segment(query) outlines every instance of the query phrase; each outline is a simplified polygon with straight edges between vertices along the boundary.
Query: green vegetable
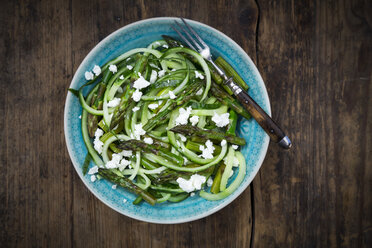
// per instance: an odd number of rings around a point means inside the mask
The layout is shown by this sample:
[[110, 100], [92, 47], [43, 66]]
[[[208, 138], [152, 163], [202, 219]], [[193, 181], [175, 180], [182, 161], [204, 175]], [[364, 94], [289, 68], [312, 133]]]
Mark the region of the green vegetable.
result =
[[[155, 41], [146, 48], [133, 49], [102, 65], [100, 76], [96, 76], [77, 90], [69, 89], [71, 93], [78, 97], [83, 109], [81, 121], [82, 136], [88, 152], [82, 167], [83, 175], [87, 174], [91, 159], [99, 168], [97, 178], [106, 179], [136, 194], [137, 198], [132, 203], [137, 205], [144, 201], [152, 205], [167, 202], [179, 202], [188, 198], [190, 194], [184, 191], [176, 181], [180, 178], [190, 180], [195, 173], [207, 179], [213, 175], [214, 179], [210, 193], [202, 191], [200, 195], [211, 200], [221, 199], [232, 193], [240, 184], [245, 174], [245, 162], [243, 157], [231, 147], [232, 144], [245, 145], [245, 140], [236, 136], [236, 128], [239, 114], [248, 119], [249, 115], [243, 108], [229, 93], [228, 88], [222, 84], [222, 79], [198, 53], [185, 47], [178, 41], [165, 35], [164, 40]], [[229, 113], [229, 125], [218, 128], [211, 118], [216, 114]], [[239, 172], [234, 182], [229, 185], [229, 177], [235, 157], [239, 159]], [[94, 85], [85, 97], [84, 93], [87, 85]], [[114, 73], [109, 70], [110, 65], [115, 65], [118, 70]], [[214, 142], [213, 146], [207, 145], [206, 140]], [[134, 96], [135, 92], [141, 95], [140, 99]], [[114, 105], [118, 97], [120, 102]], [[229, 73], [234, 74], [229, 68]], [[228, 142], [221, 143], [224, 139]], [[164, 47], [168, 43], [168, 48]], [[115, 98], [114, 102], [109, 102]]]

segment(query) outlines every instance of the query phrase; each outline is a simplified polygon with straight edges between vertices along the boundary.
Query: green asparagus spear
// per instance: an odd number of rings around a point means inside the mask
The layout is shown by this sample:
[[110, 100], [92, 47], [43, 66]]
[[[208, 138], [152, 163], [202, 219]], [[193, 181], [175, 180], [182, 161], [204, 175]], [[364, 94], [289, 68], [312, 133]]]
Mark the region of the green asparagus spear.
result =
[[118, 146], [120, 148], [126, 150], [138, 151], [146, 153], [152, 153], [156, 155], [158, 155], [169, 161], [173, 162], [179, 166], [182, 166], [184, 162], [183, 156], [179, 156], [174, 154], [169, 151], [168, 151], [161, 147], [161, 145], [154, 145], [156, 144], [151, 145], [139, 140], [135, 140], [133, 139], [131, 140], [125, 141], [121, 141]]
[[223, 173], [226, 166], [226, 165], [222, 163], [219, 167], [218, 166], [217, 172], [214, 178], [213, 183], [210, 190], [212, 193], [216, 194], [220, 192], [220, 188], [221, 178]]
[[249, 119], [251, 118], [251, 116], [247, 110], [231, 96], [226, 92], [219, 87], [216, 83], [212, 82], [212, 87], [211, 85], [210, 91], [217, 99], [217, 100], [226, 105], [227, 105], [237, 113], [244, 117], [244, 118]]
[[169, 130], [171, 131], [182, 134], [188, 137], [197, 136], [203, 139], [207, 140], [207, 139], [219, 141], [225, 140], [230, 143], [240, 145], [244, 145], [246, 141], [242, 138], [232, 135], [214, 131], [210, 130], [204, 130], [199, 128], [195, 126], [183, 125], [178, 125]]
[[[105, 84], [101, 82], [98, 87], [98, 89], [94, 94], [90, 102], [90, 106], [95, 109], [99, 109], [98, 110], [102, 109], [102, 103], [103, 95], [106, 89], [106, 88]], [[89, 114], [88, 113], [87, 122], [88, 128], [88, 132], [90, 137], [94, 137], [94, 134], [97, 128], [99, 120], [100, 117], [95, 115]]]
[[118, 176], [118, 175], [111, 170], [107, 169], [100, 168], [98, 172], [99, 175], [121, 186], [130, 190], [138, 195], [142, 197], [142, 199], [149, 203], [149, 204], [154, 205], [156, 202], [156, 198], [146, 191], [141, 189], [141, 188], [136, 185], [130, 180], [127, 178]]
[[221, 57], [218, 57], [215, 61], [216, 64], [221, 68], [222, 68], [228, 77], [233, 77], [235, 82], [240, 86], [246, 91], [247, 91], [249, 87], [239, 75], [225, 60]]
[[181, 92], [179, 98], [171, 101], [173, 102], [164, 110], [156, 115], [152, 118], [145, 124], [143, 128], [146, 132], [150, 131], [157, 126], [162, 124], [166, 122], [168, 120], [170, 112], [178, 106], [180, 106], [188, 102], [192, 98], [194, 97], [196, 92], [202, 87], [202, 84], [196, 81], [195, 82], [191, 84], [188, 88]]

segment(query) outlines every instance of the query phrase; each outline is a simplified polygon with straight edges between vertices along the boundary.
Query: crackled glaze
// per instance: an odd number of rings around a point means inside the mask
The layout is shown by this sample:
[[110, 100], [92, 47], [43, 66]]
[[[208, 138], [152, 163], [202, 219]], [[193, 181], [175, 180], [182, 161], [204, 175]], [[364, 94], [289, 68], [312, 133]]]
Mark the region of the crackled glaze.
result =
[[[179, 203], [165, 203], [152, 206], [145, 203], [137, 206], [130, 203], [136, 198], [133, 194], [119, 187], [115, 190], [111, 189], [112, 184], [104, 179], [91, 183], [89, 175], [83, 176], [81, 168], [87, 151], [82, 138], [79, 115], [81, 115], [82, 109], [77, 98], [68, 92], [65, 108], [64, 125], [66, 141], [70, 157], [78, 174], [90, 191], [103, 202], [118, 212], [135, 219], [156, 223], [177, 223], [186, 222], [202, 218], [215, 212], [227, 205], [240, 195], [248, 186], [258, 171], [266, 154], [269, 142], [269, 138], [266, 134], [254, 120], [241, 119], [238, 125], [238, 132], [240, 136], [245, 138], [247, 143], [242, 149], [247, 165], [247, 173], [240, 187], [231, 196], [219, 201], [206, 201], [197, 195]], [[84, 74], [86, 70], [91, 70], [95, 64], [101, 65], [128, 50], [139, 47], [145, 47], [154, 40], [161, 39], [162, 34], [177, 36], [169, 25], [175, 18], [155, 18], [140, 21], [124, 27], [111, 34], [97, 45], [85, 58], [74, 75], [70, 87], [77, 89], [85, 82]], [[254, 64], [245, 52], [232, 40], [220, 32], [206, 25], [193, 21], [188, 21], [210, 46], [214, 56], [223, 56], [238, 72], [250, 87], [249, 93], [256, 102], [270, 115], [270, 105], [266, 89], [262, 79]], [[129, 201], [123, 203], [124, 198]]]

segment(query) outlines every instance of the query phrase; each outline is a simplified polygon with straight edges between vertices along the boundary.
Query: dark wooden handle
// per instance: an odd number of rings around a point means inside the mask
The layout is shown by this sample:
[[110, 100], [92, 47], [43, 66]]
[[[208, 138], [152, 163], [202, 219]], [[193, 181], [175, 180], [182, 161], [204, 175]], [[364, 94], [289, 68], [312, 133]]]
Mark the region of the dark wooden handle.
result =
[[[270, 137], [273, 141], [277, 143], [282, 141], [284, 139], [288, 139], [285, 134], [280, 128], [262, 108], [243, 90], [241, 90], [236, 96], [237, 98], [241, 103], [249, 112], [252, 116], [266, 132]], [[284, 148], [288, 148], [292, 145], [290, 143], [287, 147]]]

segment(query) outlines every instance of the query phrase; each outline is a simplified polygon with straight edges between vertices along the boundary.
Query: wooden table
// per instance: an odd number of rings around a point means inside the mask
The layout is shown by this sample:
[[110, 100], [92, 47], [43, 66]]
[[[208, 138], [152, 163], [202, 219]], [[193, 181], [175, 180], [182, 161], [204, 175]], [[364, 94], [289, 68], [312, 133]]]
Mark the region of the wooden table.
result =
[[74, 170], [66, 149], [63, 128], [63, 112], [66, 93], [75, 71], [88, 52], [102, 39], [120, 27], [138, 20], [158, 16], [181, 16], [202, 22], [220, 30], [236, 41], [250, 56], [257, 65], [266, 84], [271, 102], [273, 116], [293, 140], [294, 148], [286, 153], [275, 144], [270, 144], [266, 158], [259, 173], [253, 181], [256, 223], [254, 237], [256, 247], [372, 247], [372, 241], [372, 124], [372, 78], [372, 1], [191, 1], [57, 1], [1, 1], [1, 74], [0, 101], [1, 123], [0, 150], [1, 155], [0, 172], [0, 247], [243, 247], [249, 247], [252, 229], [251, 194], [249, 188], [230, 205], [209, 217], [189, 223], [174, 225], [156, 225], [134, 220], [121, 215], [104, 205], [87, 190]]

